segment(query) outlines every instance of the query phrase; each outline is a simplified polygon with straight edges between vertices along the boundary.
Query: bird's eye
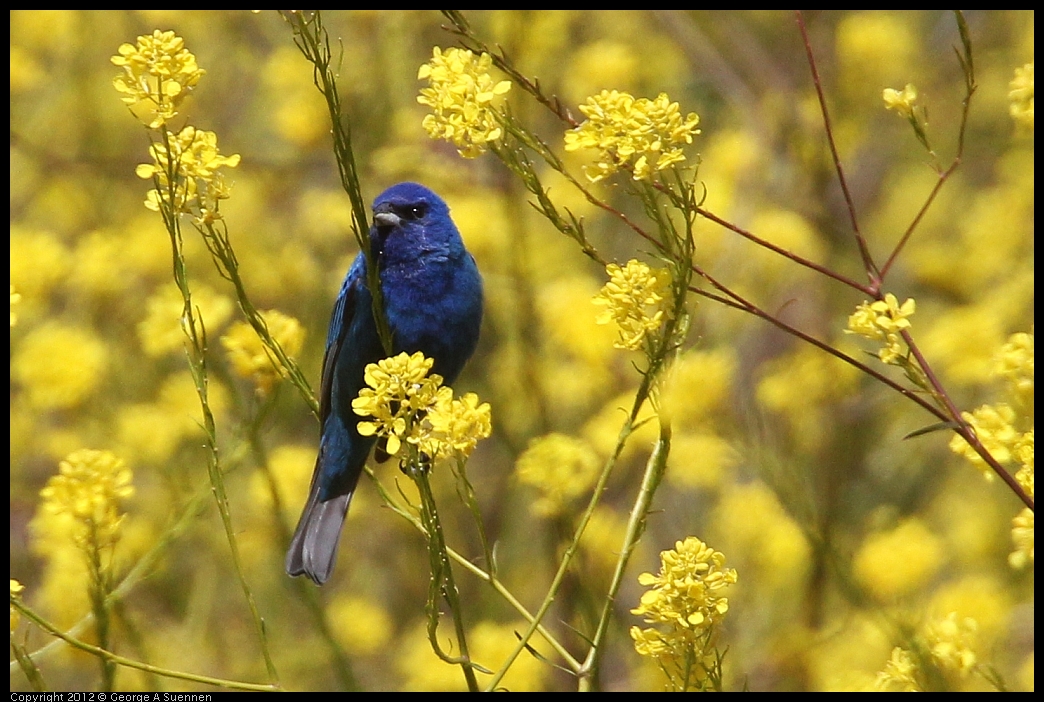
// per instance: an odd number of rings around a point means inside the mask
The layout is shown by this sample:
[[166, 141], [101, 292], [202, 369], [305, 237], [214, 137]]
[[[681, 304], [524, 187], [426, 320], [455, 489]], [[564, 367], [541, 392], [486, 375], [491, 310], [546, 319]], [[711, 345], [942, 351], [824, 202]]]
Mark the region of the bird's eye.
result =
[[408, 218], [414, 220], [422, 218], [426, 213], [427, 208], [423, 205], [415, 205], [408, 208]]

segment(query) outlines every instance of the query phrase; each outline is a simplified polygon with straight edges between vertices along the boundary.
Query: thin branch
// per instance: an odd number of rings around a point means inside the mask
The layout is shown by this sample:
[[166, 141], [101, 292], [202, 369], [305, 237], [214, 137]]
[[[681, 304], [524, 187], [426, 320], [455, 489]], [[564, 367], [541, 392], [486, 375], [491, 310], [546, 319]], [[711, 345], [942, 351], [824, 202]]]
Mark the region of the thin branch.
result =
[[831, 122], [821, 81], [810, 42], [801, 11], [795, 11], [796, 19], [804, 44], [823, 118], [826, 135], [840, 184], [849, 213], [850, 221], [871, 286], [875, 290], [879, 289], [881, 277], [873, 261], [866, 242], [861, 233], [859, 227], [853, 199], [849, 190], [832, 131]]
[[943, 185], [962, 163], [964, 143], [972, 96], [977, 88], [974, 72], [974, 64], [970, 38], [963, 14], [959, 11], [955, 11], [959, 32], [962, 42], [963, 54], [954, 47], [964, 72], [966, 88], [965, 96], [962, 102], [962, 114], [957, 139], [957, 150], [953, 161], [947, 170], [940, 174], [939, 178], [925, 202], [907, 229], [881, 269], [880, 275], [883, 280]]
[[701, 207], [697, 207], [696, 211], [702, 216], [744, 237], [753, 242], [801, 265], [862, 292], [869, 296], [876, 296], [876, 291], [869, 286], [861, 284], [826, 267], [804, 258], [763, 239], [744, 229], [721, 218], [709, 211]]

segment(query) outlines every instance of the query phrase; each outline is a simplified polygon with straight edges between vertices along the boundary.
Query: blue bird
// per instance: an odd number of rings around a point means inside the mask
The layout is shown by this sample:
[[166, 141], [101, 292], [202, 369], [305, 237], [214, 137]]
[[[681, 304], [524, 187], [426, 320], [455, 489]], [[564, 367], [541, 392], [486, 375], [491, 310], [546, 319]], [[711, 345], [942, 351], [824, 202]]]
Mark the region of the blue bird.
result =
[[[472, 254], [467, 252], [445, 202], [432, 191], [416, 183], [404, 182], [391, 187], [375, 198], [370, 235], [373, 259], [378, 267], [385, 310], [393, 339], [393, 354], [421, 352], [435, 361], [431, 372], [441, 375], [447, 385], [455, 380], [475, 349], [478, 340], [483, 308], [482, 281]], [[364, 368], [385, 357], [372, 314], [372, 297], [366, 285], [366, 261], [361, 251], [347, 273], [333, 310], [324, 357], [320, 394], [321, 439], [309, 495], [286, 557], [286, 572], [292, 576], [304, 574], [320, 585], [330, 578], [343, 525], [352, 496], [375, 439], [360, 436], [351, 403], [364, 385]], [[388, 457], [378, 448], [378, 460]]]

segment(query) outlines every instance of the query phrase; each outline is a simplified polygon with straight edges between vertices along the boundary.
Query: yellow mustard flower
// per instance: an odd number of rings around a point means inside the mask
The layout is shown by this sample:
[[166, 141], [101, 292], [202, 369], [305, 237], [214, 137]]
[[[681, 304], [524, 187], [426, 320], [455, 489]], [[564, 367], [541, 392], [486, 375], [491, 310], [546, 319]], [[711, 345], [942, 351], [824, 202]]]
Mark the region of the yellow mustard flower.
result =
[[[1011, 462], [1015, 448], [1022, 436], [1014, 426], [1016, 415], [1012, 407], [1004, 403], [993, 405], [984, 405], [971, 412], [963, 412], [962, 416], [971, 426], [980, 442], [999, 463], [1006, 464]], [[964, 439], [955, 434], [948, 445], [952, 451], [966, 458], [981, 471], [987, 480], [992, 481], [995, 477], [994, 472]]]
[[113, 80], [114, 87], [125, 96], [121, 99], [143, 123], [152, 129], [159, 128], [176, 115], [179, 106], [206, 72], [197, 66], [195, 56], [184, 47], [184, 40], [172, 31], [163, 32], [156, 30], [150, 35], [138, 36], [136, 45], [125, 43], [118, 48], [118, 54], [110, 59], [113, 64], [123, 68], [124, 73]]
[[1014, 477], [1032, 498], [1034, 494], [1034, 430], [1030, 429], [1029, 431], [1021, 435], [1015, 444], [1013, 452], [1014, 459], [1020, 466]]
[[435, 361], [418, 352], [411, 355], [404, 353], [367, 365], [363, 376], [366, 385], [351, 404], [356, 415], [373, 419], [358, 422], [358, 431], [364, 436], [380, 436], [386, 439], [386, 451], [391, 455], [397, 455], [404, 440], [416, 446], [420, 451], [431, 458], [453, 454], [467, 456], [479, 441], [491, 434], [490, 408], [488, 403], [479, 404], [477, 396], [470, 392], [460, 399], [454, 399], [451, 388], [442, 386], [443, 378], [437, 374], [428, 374]]
[[910, 518], [889, 531], [884, 531], [869, 535], [854, 556], [853, 566], [856, 579], [880, 602], [892, 602], [911, 593], [927, 584], [943, 564], [945, 552], [942, 540], [931, 532], [922, 520]]
[[240, 157], [237, 153], [226, 157], [220, 154], [215, 133], [187, 126], [178, 133], [166, 132], [166, 145], [162, 142], [154, 142], [149, 149], [154, 163], [138, 165], [134, 173], [144, 179], [156, 179], [160, 187], [147, 192], [145, 204], [148, 209], [159, 212], [161, 204], [170, 204], [171, 199], [169, 175], [172, 163], [175, 177], [173, 203], [176, 212], [192, 212], [195, 205], [210, 219], [216, 218], [218, 201], [229, 197], [229, 189], [218, 169], [224, 167], [234, 168], [240, 163]]
[[333, 625], [332, 633], [349, 654], [357, 656], [373, 655], [382, 651], [388, 644], [395, 627], [391, 614], [376, 599], [354, 595], [343, 594], [336, 597], [327, 607], [327, 611]]
[[384, 359], [376, 364], [368, 364], [363, 374], [366, 385], [351, 404], [356, 415], [373, 417], [373, 421], [362, 421], [358, 423], [358, 431], [364, 436], [378, 435], [386, 438], [386, 449], [389, 455], [397, 455], [403, 440], [411, 436], [412, 424], [419, 410], [426, 412], [434, 407], [443, 378], [437, 374], [427, 375], [435, 360], [425, 357], [420, 351], [410, 355], [404, 352], [396, 356]]
[[912, 325], [908, 318], [914, 314], [917, 306], [913, 298], [908, 299], [900, 306], [895, 295], [887, 293], [884, 300], [879, 300], [872, 303], [864, 301], [849, 318], [846, 333], [857, 334], [866, 338], [885, 342], [884, 346], [878, 353], [879, 358], [886, 364], [899, 365], [899, 359], [903, 354], [900, 333]]
[[[146, 316], [136, 326], [139, 340], [146, 354], [151, 357], [157, 357], [182, 350], [186, 341], [185, 333], [181, 325], [184, 311], [184, 299], [176, 287], [168, 284], [163, 286], [146, 300]], [[225, 325], [234, 310], [234, 302], [207, 285], [199, 284], [192, 287], [192, 302], [202, 318], [209, 333], [213, 332]]]
[[488, 149], [487, 145], [500, 139], [504, 133], [496, 115], [496, 100], [511, 89], [510, 81], [505, 80], [497, 82], [488, 74], [493, 62], [491, 56], [485, 53], [477, 56], [469, 50], [450, 48], [444, 52], [438, 47], [434, 47], [432, 60], [420, 67], [417, 79], [428, 79], [429, 87], [421, 90], [417, 101], [432, 108], [433, 112], [425, 116], [422, 124], [431, 138], [451, 141], [465, 158], [476, 158]]
[[892, 651], [890, 659], [886, 664], [884, 670], [878, 673], [872, 687], [872, 691], [883, 692], [917, 692], [923, 690], [919, 675], [920, 670], [912, 654], [908, 651], [900, 647], [895, 647]]
[[1034, 126], [1034, 62], [1030, 62], [1015, 69], [1015, 76], [1010, 83], [1009, 99], [1011, 100], [1010, 111], [1011, 116], [1021, 125], [1031, 131]]
[[883, 99], [885, 103], [886, 109], [893, 110], [908, 119], [913, 115], [914, 103], [918, 96], [916, 88], [911, 84], [907, 84], [902, 91], [888, 88], [883, 91]]
[[619, 337], [613, 346], [623, 349], [639, 350], [648, 333], [653, 332], [660, 327], [666, 314], [664, 303], [670, 293], [670, 273], [664, 269], [652, 269], [646, 264], [632, 259], [622, 268], [616, 264], [608, 264], [606, 270], [610, 278], [593, 300], [594, 304], [602, 305], [607, 308], [596, 320], [602, 325], [614, 320], [619, 328]]
[[600, 463], [598, 456], [586, 441], [560, 433], [552, 433], [532, 440], [517, 461], [516, 473], [519, 482], [536, 488], [541, 495], [529, 505], [532, 512], [542, 516], [552, 516], [562, 513], [572, 500], [586, 493], [593, 485], [598, 475]]
[[[74, 258], [62, 239], [52, 232], [32, 229], [12, 223], [10, 230], [10, 282], [23, 297], [23, 304], [28, 303], [29, 309], [47, 300], [52, 291], [67, 283]], [[169, 268], [169, 259], [165, 263]]]
[[1031, 403], [1033, 399], [1034, 385], [1034, 333], [1017, 333], [1012, 335], [1004, 345], [995, 359], [994, 374], [1004, 378], [1007, 382], [1013, 394], [1022, 401]]
[[690, 685], [698, 686], [709, 664], [717, 628], [728, 612], [728, 600], [724, 595], [724, 589], [738, 581], [735, 569], [724, 568], [724, 554], [712, 549], [694, 536], [676, 543], [675, 549], [661, 552], [661, 568], [659, 574], [644, 573], [639, 576], [639, 584], [652, 588], [644, 593], [638, 607], [631, 610], [633, 614], [643, 616], [647, 624], [660, 625], [660, 629], [632, 626], [630, 631], [637, 653], [654, 658], [669, 676], [673, 687], [684, 689]]
[[1034, 511], [1025, 507], [1012, 521], [1012, 538], [1015, 548], [1008, 558], [1009, 565], [1014, 568], [1019, 569], [1034, 563]]
[[15, 309], [15, 305], [21, 301], [21, 295], [15, 292], [14, 284], [10, 284], [10, 303], [11, 307], [10, 316], [10, 327], [15, 327], [17, 320], [17, 316], [14, 310]]
[[488, 403], [479, 403], [479, 397], [474, 393], [467, 393], [459, 399], [452, 398], [452, 393], [440, 392], [434, 408], [428, 413], [425, 419], [430, 426], [430, 434], [426, 447], [422, 444], [421, 449], [430, 455], [456, 453], [463, 456], [469, 456], [479, 440], [489, 437], [492, 431], [491, 422], [491, 409]]
[[[20, 599], [20, 593], [24, 590], [24, 586], [18, 581], [12, 578], [10, 581], [10, 596], [14, 599]], [[11, 632], [14, 632], [20, 620], [20, 614], [12, 605], [10, 608], [10, 628]]]
[[933, 660], [943, 669], [957, 671], [964, 675], [971, 671], [978, 660], [973, 649], [978, 631], [978, 625], [974, 619], [966, 617], [959, 619], [956, 612], [950, 612], [945, 618], [932, 620], [925, 627], [924, 636]]
[[[221, 344], [225, 349], [234, 372], [241, 377], [252, 379], [260, 394], [267, 394], [279, 379], [285, 376], [286, 370], [278, 365], [278, 361], [272, 356], [249, 322], [241, 321], [231, 326], [229, 330], [221, 339]], [[299, 353], [303, 344], [305, 333], [298, 320], [277, 310], [269, 310], [260, 312], [272, 338], [278, 342], [288, 356], [293, 357]]]
[[99, 548], [115, 543], [124, 515], [120, 513], [119, 502], [133, 495], [132, 474], [122, 460], [109, 451], [82, 449], [71, 454], [59, 464], [59, 474], [51, 478], [40, 493], [45, 511], [57, 515], [68, 515], [74, 519], [73, 539], [79, 544]]
[[700, 134], [698, 116], [695, 112], [683, 117], [678, 102], [671, 102], [666, 93], [661, 93], [654, 99], [640, 98], [615, 90], [603, 90], [599, 95], [590, 97], [578, 108], [587, 118], [583, 123], [565, 134], [565, 150], [570, 151], [589, 148], [599, 151], [598, 160], [593, 166], [585, 167], [585, 173], [590, 182], [597, 182], [628, 166], [634, 180], [650, 180], [652, 173], [685, 161], [682, 145], [691, 144], [694, 136]]
[[16, 348], [12, 361], [11, 376], [19, 381], [33, 406], [43, 409], [59, 409], [75, 407], [87, 399], [101, 383], [109, 364], [109, 347], [92, 330], [63, 325], [56, 322], [48, 322], [30, 332]]

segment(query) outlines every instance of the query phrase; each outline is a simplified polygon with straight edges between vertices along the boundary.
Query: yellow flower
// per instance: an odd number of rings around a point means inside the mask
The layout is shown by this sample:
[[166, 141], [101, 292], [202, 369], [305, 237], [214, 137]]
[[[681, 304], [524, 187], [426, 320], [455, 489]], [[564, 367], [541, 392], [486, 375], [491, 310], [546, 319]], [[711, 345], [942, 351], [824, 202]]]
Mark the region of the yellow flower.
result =
[[564, 434], [554, 433], [531, 440], [527, 448], [518, 459], [516, 471], [519, 482], [535, 487], [541, 495], [530, 505], [531, 512], [543, 516], [552, 516], [562, 513], [572, 500], [586, 493], [593, 485], [598, 475], [600, 463], [597, 455], [587, 442]]
[[1012, 521], [1012, 539], [1016, 549], [1008, 557], [1009, 565], [1014, 568], [1020, 569], [1034, 562], [1034, 512], [1028, 508], [1024, 508]]
[[14, 310], [16, 304], [21, 301], [21, 295], [15, 292], [14, 285], [10, 283], [10, 303], [11, 307], [10, 318], [10, 326], [14, 327], [17, 321], [17, 316]]
[[143, 179], [157, 179], [160, 188], [148, 191], [145, 204], [148, 209], [159, 211], [162, 204], [169, 204], [171, 200], [170, 168], [173, 162], [174, 182], [173, 204], [176, 212], [192, 212], [194, 205], [198, 207], [204, 217], [212, 220], [219, 217], [216, 211], [219, 201], [229, 197], [229, 188], [217, 170], [222, 167], [236, 168], [240, 161], [240, 155], [222, 156], [218, 150], [216, 134], [187, 126], [178, 133], [165, 131], [167, 147], [163, 142], [154, 142], [150, 147], [150, 154], [153, 159], [153, 164], [140, 164], [134, 172]]
[[1013, 453], [1014, 460], [1021, 466], [1014, 477], [1026, 491], [1030, 497], [1034, 497], [1034, 430], [1030, 429], [1015, 442]]
[[342, 594], [336, 597], [327, 607], [327, 611], [333, 625], [333, 634], [349, 654], [357, 656], [372, 655], [378, 653], [387, 646], [395, 627], [391, 615], [378, 601], [369, 598]]
[[[18, 581], [12, 578], [10, 581], [10, 596], [14, 599], [20, 599], [20, 593], [24, 590], [24, 586]], [[20, 620], [20, 614], [12, 605], [10, 608], [10, 628], [11, 632], [14, 632]]]
[[1010, 83], [1009, 99], [1011, 100], [1010, 111], [1011, 116], [1021, 125], [1032, 131], [1034, 124], [1034, 62], [1030, 62], [1019, 68], [1015, 68], [1015, 76]]
[[386, 439], [385, 449], [389, 455], [397, 455], [404, 441], [409, 442], [430, 458], [454, 454], [465, 457], [473, 450], [478, 441], [491, 434], [491, 412], [488, 403], [479, 404], [478, 398], [473, 392], [454, 400], [451, 388], [442, 386], [443, 378], [437, 374], [427, 375], [435, 361], [416, 351], [412, 356], [404, 353], [367, 365], [363, 376], [366, 385], [352, 403], [353, 411], [363, 417], [369, 416], [374, 420], [358, 422], [358, 431], [364, 436], [380, 436]]
[[[251, 325], [245, 321], [235, 323], [221, 339], [222, 345], [225, 349], [234, 372], [241, 377], [252, 379], [260, 394], [267, 394], [278, 380], [286, 375], [286, 371], [271, 354]], [[260, 312], [272, 338], [276, 340], [288, 356], [293, 357], [299, 353], [304, 341], [304, 331], [297, 319], [274, 310]]]
[[889, 292], [884, 299], [870, 303], [864, 301], [849, 318], [846, 333], [852, 333], [874, 340], [884, 341], [885, 345], [878, 353], [879, 358], [886, 364], [899, 365], [899, 359], [903, 354], [900, 333], [911, 326], [909, 318], [916, 311], [916, 304], [913, 298], [908, 299], [900, 306], [895, 296]]
[[570, 151], [586, 148], [596, 149], [599, 153], [597, 162], [591, 167], [585, 167], [585, 174], [592, 183], [610, 176], [624, 166], [628, 166], [634, 180], [649, 180], [654, 170], [659, 171], [685, 160], [682, 145], [691, 144], [694, 136], [700, 134], [698, 114], [692, 112], [683, 117], [677, 102], [671, 102], [665, 92], [653, 100], [645, 98], [636, 99], [630, 94], [613, 90], [603, 90], [599, 95], [590, 97], [578, 108], [588, 118], [581, 125], [565, 133], [565, 150]]
[[113, 80], [114, 87], [125, 96], [121, 99], [143, 123], [152, 129], [159, 128], [176, 115], [179, 106], [206, 72], [197, 67], [195, 56], [184, 47], [184, 40], [171, 31], [165, 32], [155, 30], [152, 35], [138, 36], [136, 45], [125, 43], [119, 47], [118, 54], [110, 59], [113, 64], [123, 68], [124, 73]]
[[639, 606], [631, 612], [644, 617], [647, 624], [662, 625], [660, 629], [633, 626], [630, 631], [637, 653], [654, 658], [666, 673], [675, 687], [683, 689], [695, 678], [697, 685], [701, 678], [700, 669], [693, 670], [694, 665], [706, 671], [712, 651], [716, 629], [728, 612], [728, 599], [723, 596], [725, 588], [738, 581], [735, 569], [724, 568], [724, 555], [712, 549], [694, 536], [676, 543], [675, 549], [661, 552], [661, 568], [659, 574], [644, 573], [639, 576], [639, 584], [653, 587], [643, 594]]
[[1034, 335], [1030, 333], [1016, 333], [1010, 337], [995, 359], [994, 374], [1003, 377], [1008, 383], [1014, 395], [1022, 401], [1032, 402], [1034, 389]]
[[[175, 286], [165, 285], [146, 300], [146, 317], [137, 324], [137, 333], [142, 347], [148, 356], [157, 357], [182, 349], [186, 341], [185, 333], [181, 325], [184, 309], [184, 301], [180, 292]], [[208, 332], [215, 332], [226, 323], [233, 311], [234, 305], [231, 299], [217, 292], [208, 286], [200, 284], [192, 287], [192, 304], [197, 307]]]
[[478, 396], [474, 393], [467, 393], [459, 399], [453, 399], [451, 393], [444, 392], [446, 388], [438, 394], [436, 405], [426, 416], [426, 421], [430, 426], [430, 433], [426, 444], [421, 444], [421, 450], [431, 456], [455, 452], [463, 456], [469, 456], [479, 440], [491, 435], [491, 409], [488, 403], [479, 404]]
[[119, 512], [119, 502], [131, 496], [135, 492], [131, 482], [132, 474], [122, 460], [109, 451], [82, 449], [71, 454], [59, 464], [59, 474], [51, 478], [40, 493], [45, 511], [55, 515], [71, 516], [75, 523], [73, 538], [80, 545], [103, 547], [115, 543], [124, 515]]
[[358, 423], [359, 433], [364, 436], [376, 435], [386, 438], [386, 452], [391, 455], [397, 455], [403, 441], [412, 435], [412, 426], [419, 412], [426, 412], [434, 408], [443, 380], [438, 374], [427, 375], [435, 360], [426, 357], [419, 351], [410, 356], [404, 352], [396, 356], [384, 359], [375, 364], [368, 364], [363, 372], [366, 385], [352, 403], [353, 410], [357, 415], [373, 417], [373, 421], [362, 421]]
[[[1007, 404], [1002, 403], [995, 405], [984, 405], [969, 413], [963, 411], [962, 416], [971, 426], [980, 442], [999, 463], [1006, 464], [1012, 461], [1015, 448], [1022, 436], [1013, 425], [1016, 417], [1014, 410]], [[995, 478], [995, 474], [985, 462], [961, 436], [955, 434], [948, 445], [954, 453], [962, 455], [983, 472], [984, 477], [991, 482]]]
[[854, 573], [859, 583], [880, 601], [891, 602], [908, 594], [927, 584], [943, 564], [945, 553], [942, 541], [930, 531], [923, 522], [911, 517], [892, 530], [873, 534], [867, 537], [853, 559]]
[[108, 366], [109, 350], [105, 343], [91, 330], [66, 326], [53, 322], [49, 322], [30, 332], [21, 342], [14, 353], [11, 376], [19, 381], [27, 393], [30, 404], [42, 409], [58, 409], [75, 407], [88, 398], [101, 382]]
[[438, 47], [434, 47], [431, 61], [420, 66], [417, 79], [427, 79], [430, 87], [422, 89], [417, 101], [432, 108], [433, 112], [425, 116], [422, 123], [431, 138], [451, 141], [463, 157], [472, 158], [479, 156], [488, 148], [486, 144], [499, 140], [504, 133], [496, 115], [496, 98], [510, 91], [511, 81], [495, 82], [488, 72], [492, 64], [491, 55], [484, 53], [477, 57], [469, 50], [450, 48], [444, 52]]
[[977, 657], [972, 648], [978, 631], [978, 625], [973, 618], [965, 618], [958, 620], [957, 612], [950, 612], [945, 619], [930, 621], [925, 628], [924, 636], [932, 657], [941, 668], [958, 671], [964, 676], [976, 665]]
[[900, 647], [894, 647], [890, 658], [883, 671], [878, 673], [873, 685], [872, 691], [883, 692], [917, 692], [923, 689], [918, 677], [919, 668], [911, 653]]
[[883, 98], [887, 109], [896, 111], [902, 116], [908, 119], [913, 115], [914, 102], [917, 100], [917, 89], [911, 84], [907, 84], [903, 90], [899, 91], [890, 88], [883, 90]]
[[615, 264], [609, 264], [606, 269], [610, 279], [593, 300], [594, 304], [608, 307], [596, 320], [602, 325], [614, 320], [619, 327], [619, 337], [613, 346], [623, 349], [639, 350], [648, 333], [656, 331], [660, 326], [666, 314], [663, 303], [669, 294], [671, 277], [666, 269], [651, 269], [648, 265], [632, 259], [622, 268]]

